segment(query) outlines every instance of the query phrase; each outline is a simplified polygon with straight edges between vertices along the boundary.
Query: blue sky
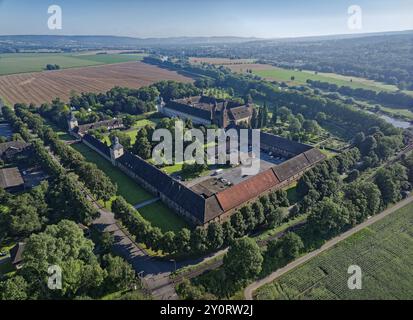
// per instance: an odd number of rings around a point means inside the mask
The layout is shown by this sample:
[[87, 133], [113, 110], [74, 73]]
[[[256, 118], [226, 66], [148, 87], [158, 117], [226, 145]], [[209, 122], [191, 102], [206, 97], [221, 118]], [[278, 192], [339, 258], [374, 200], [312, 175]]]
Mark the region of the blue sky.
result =
[[[413, 29], [413, 0], [287, 0], [283, 1], [273, 0], [119, 0], [82, 0], [0, 0], [0, 34], [55, 34], [78, 35], [119, 35], [139, 37], [200, 36], [250, 36], [268, 38], [351, 33], [358, 32], [375, 32]], [[55, 4], [60, 5], [63, 13], [63, 30], [52, 30], [47, 29], [48, 6]], [[347, 8], [355, 3], [363, 9], [363, 28], [359, 31], [350, 30], [347, 26], [348, 13]]]

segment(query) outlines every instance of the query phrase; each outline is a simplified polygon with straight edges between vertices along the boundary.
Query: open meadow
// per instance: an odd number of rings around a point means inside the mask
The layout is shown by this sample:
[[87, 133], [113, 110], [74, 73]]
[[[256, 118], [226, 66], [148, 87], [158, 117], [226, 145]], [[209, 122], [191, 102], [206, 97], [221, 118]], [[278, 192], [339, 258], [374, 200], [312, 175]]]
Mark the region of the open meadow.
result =
[[[256, 291], [255, 298], [260, 300], [269, 299], [341, 299], [345, 300], [358, 299], [413, 299], [413, 204], [410, 204], [369, 227], [355, 234], [319, 256], [312, 259], [303, 265], [289, 272], [270, 284], [265, 285]], [[347, 286], [347, 281], [349, 277], [347, 270], [350, 265], [359, 265], [362, 272], [362, 290], [350, 290]]]

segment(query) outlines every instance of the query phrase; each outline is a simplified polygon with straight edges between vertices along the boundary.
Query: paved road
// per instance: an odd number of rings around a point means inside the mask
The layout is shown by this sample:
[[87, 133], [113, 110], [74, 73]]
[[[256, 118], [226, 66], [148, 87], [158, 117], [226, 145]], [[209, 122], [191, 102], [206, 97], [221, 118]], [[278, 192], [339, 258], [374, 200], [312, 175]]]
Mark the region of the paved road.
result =
[[284, 267], [279, 269], [268, 276], [249, 285], [244, 291], [244, 295], [247, 300], [253, 300], [253, 292], [262, 286], [273, 281], [284, 274], [301, 265], [325, 251], [331, 248], [340, 242], [351, 236], [364, 228], [365, 228], [384, 218], [390, 214], [407, 205], [408, 204], [413, 202], [413, 197], [411, 194], [409, 197], [398, 203], [392, 207], [386, 210], [381, 213], [374, 216], [362, 223], [342, 234], [326, 242], [323, 246], [316, 250], [311, 252], [306, 255], [299, 258], [290, 263]]

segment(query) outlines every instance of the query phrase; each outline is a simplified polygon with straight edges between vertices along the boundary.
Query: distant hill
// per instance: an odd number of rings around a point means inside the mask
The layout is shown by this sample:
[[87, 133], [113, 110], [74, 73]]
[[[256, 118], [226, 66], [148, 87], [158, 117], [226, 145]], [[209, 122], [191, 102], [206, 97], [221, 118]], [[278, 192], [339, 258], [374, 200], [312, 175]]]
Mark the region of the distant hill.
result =
[[112, 48], [121, 49], [135, 49], [149, 47], [181, 45], [220, 44], [233, 44], [258, 40], [258, 38], [228, 37], [181, 37], [159, 38], [141, 38], [110, 36], [76, 36], [54, 35], [6, 35], [0, 37], [0, 49], [4, 52], [16, 50], [39, 49], [60, 49], [64, 50], [83, 49], [108, 49]]

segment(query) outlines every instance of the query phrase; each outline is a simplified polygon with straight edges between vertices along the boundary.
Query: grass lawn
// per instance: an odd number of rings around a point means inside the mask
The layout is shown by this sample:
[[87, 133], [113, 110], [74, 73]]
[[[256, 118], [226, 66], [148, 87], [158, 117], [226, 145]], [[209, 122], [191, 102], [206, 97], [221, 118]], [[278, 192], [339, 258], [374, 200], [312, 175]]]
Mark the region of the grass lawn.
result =
[[188, 224], [180, 217], [174, 213], [160, 201], [157, 202], [141, 208], [137, 210], [145, 219], [151, 222], [153, 226], [159, 227], [163, 232], [169, 231], [173, 231], [177, 232], [183, 228], [190, 228]]
[[84, 155], [87, 161], [94, 163], [103, 171], [105, 172], [112, 181], [117, 184], [118, 188], [118, 194], [124, 197], [126, 201], [133, 205], [152, 198], [154, 197], [142, 188], [132, 179], [122, 172], [122, 171], [115, 167], [108, 161], [102, 157], [97, 153], [82, 143], [78, 143], [71, 146]]
[[[292, 70], [269, 66], [267, 70], [253, 70], [254, 73], [264, 78], [288, 83], [292, 85], [297, 85], [306, 84], [307, 79], [333, 83], [339, 86], [348, 86], [352, 88], [362, 88], [377, 91], [396, 91], [397, 89], [395, 86], [387, 85], [370, 80], [353, 77], [349, 77], [336, 74], [322, 73], [315, 74], [315, 71], [306, 71]], [[294, 80], [290, 80], [293, 75]]]
[[[413, 248], [413, 204], [409, 204], [403, 208], [348, 238], [322, 254], [282, 276], [275, 281], [258, 289], [256, 293], [256, 299], [341, 299], [345, 300], [356, 299], [413, 299], [413, 270], [412, 266]], [[349, 290], [347, 284], [349, 276], [347, 272], [349, 265], [356, 265], [360, 267], [362, 272], [362, 290]]]
[[[146, 125], [150, 125], [155, 126], [156, 124], [156, 122], [151, 120], [145, 119], [140, 119], [142, 120], [138, 120], [133, 126], [133, 127], [127, 130], [121, 131], [124, 133], [128, 135], [131, 139], [131, 145], [133, 145], [136, 141], [136, 137], [139, 129], [146, 126]], [[103, 142], [105, 142], [105, 141], [110, 144], [111, 142], [109, 137], [109, 133], [104, 137]]]
[[286, 190], [287, 192], [287, 196], [290, 203], [290, 205], [292, 205], [298, 202], [301, 199], [298, 197], [297, 190], [297, 185], [295, 182], [295, 184], [291, 186]]
[[183, 162], [179, 163], [177, 163], [173, 165], [169, 166], [166, 166], [161, 170], [168, 174], [170, 175], [174, 173], [180, 172], [182, 170]]
[[[118, 185], [118, 194], [125, 198], [126, 201], [132, 205], [135, 205], [139, 203], [155, 197], [142, 188], [132, 179], [117, 168], [112, 166], [112, 164], [87, 146], [81, 143], [72, 145], [74, 148], [83, 154], [87, 161], [95, 163], [101, 170], [105, 172], [112, 181]], [[140, 214], [154, 226], [159, 227], [163, 232], [172, 230], [173, 231], [178, 231], [184, 227], [189, 227], [187, 223], [168, 208], [161, 202], [159, 201], [144, 207], [138, 210]], [[106, 208], [110, 209], [110, 205], [113, 199], [105, 204]]]

